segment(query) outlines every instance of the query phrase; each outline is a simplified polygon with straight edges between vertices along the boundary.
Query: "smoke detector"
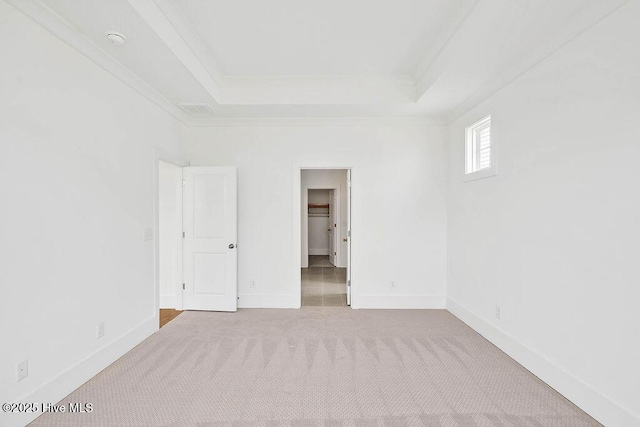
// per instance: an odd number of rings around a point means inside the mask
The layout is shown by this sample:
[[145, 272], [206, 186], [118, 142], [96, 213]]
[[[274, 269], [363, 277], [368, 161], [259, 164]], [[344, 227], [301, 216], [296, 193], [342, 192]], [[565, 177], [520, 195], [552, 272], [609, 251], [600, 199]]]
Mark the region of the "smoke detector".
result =
[[126, 38], [125, 36], [120, 33], [111, 31], [106, 34], [107, 38], [112, 44], [120, 46], [125, 44]]

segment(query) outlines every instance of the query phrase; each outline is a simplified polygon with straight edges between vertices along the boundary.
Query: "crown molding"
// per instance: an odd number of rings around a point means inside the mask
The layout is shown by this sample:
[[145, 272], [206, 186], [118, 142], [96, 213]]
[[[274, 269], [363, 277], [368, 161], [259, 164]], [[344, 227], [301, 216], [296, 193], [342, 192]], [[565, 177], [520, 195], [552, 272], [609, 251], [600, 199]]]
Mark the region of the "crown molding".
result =
[[[205, 53], [207, 51], [200, 39], [189, 27], [181, 15], [170, 2], [163, 1], [159, 4], [153, 0], [127, 0], [131, 6], [158, 36], [192, 75], [213, 98], [217, 103], [220, 97], [219, 88], [219, 78], [211, 72], [210, 67], [218, 68], [213, 59]], [[202, 58], [207, 58], [207, 65], [203, 62]]]
[[387, 116], [383, 117], [284, 117], [262, 118], [227, 118], [193, 119], [188, 122], [188, 126], [196, 128], [201, 127], [325, 127], [329, 126], [340, 127], [369, 127], [373, 126], [388, 127], [400, 127], [413, 126], [424, 127], [441, 126], [446, 124], [443, 117], [435, 116], [404, 116], [392, 117]]
[[221, 67], [213, 57], [204, 42], [190, 25], [188, 20], [175, 6], [171, 0], [127, 0], [132, 7], [167, 46], [183, 65], [219, 105], [312, 105], [390, 103], [416, 103], [415, 83], [410, 76], [326, 76], [230, 76], [221, 74]]
[[437, 41], [437, 45], [433, 53], [427, 55], [419, 62], [413, 75], [413, 79], [416, 90], [416, 102], [419, 102], [431, 86], [438, 78], [441, 72], [437, 67], [437, 63], [441, 55], [447, 48], [452, 40], [464, 26], [468, 19], [473, 13], [479, 0], [475, 0], [474, 2], [469, 4], [468, 8], [463, 14], [461, 19], [451, 28], [447, 31], [446, 35], [442, 37]]
[[225, 76], [220, 90], [221, 96], [220, 105], [331, 105], [378, 104], [382, 103], [393, 104], [413, 104], [416, 100], [415, 86], [410, 76], [280, 76], [276, 77], [264, 76]]
[[605, 2], [594, 2], [573, 19], [562, 27], [561, 31], [545, 41], [524, 58], [502, 73], [485, 83], [482, 87], [451, 110], [443, 115], [445, 122], [449, 124], [493, 95], [505, 88], [524, 74], [581, 35], [614, 13], [631, 0], [609, 0]]
[[[425, 70], [415, 79], [410, 76], [377, 77], [373, 76], [295, 76], [277, 77], [259, 76], [233, 77], [220, 75], [220, 68], [198, 35], [189, 27], [188, 22], [169, 0], [127, 0], [207, 91], [219, 102], [213, 106], [220, 116], [208, 118], [197, 118], [189, 115], [83, 34], [41, 0], [4, 0], [9, 4], [176, 119], [187, 126], [234, 126], [241, 125], [276, 126], [282, 123], [298, 126], [302, 123], [314, 126], [324, 122], [333, 125], [418, 124], [423, 125], [449, 123], [506, 86], [530, 69], [617, 10], [630, 0], [612, 0], [605, 2], [594, 2], [586, 7], [560, 30], [511, 67], [483, 84], [479, 89], [452, 108], [446, 108], [438, 118], [439, 110], [426, 108], [421, 116], [413, 116], [414, 112], [419, 114], [418, 101], [440, 76], [441, 62], [456, 35], [476, 9], [477, 1], [471, 4], [467, 12], [441, 41], [436, 54], [422, 61], [420, 68]], [[259, 117], [265, 112], [273, 115], [280, 114], [280, 118]], [[293, 110], [298, 106], [308, 107], [299, 114]], [[308, 113], [317, 114], [317, 118], [301, 117]], [[250, 116], [242, 119], [229, 116], [245, 115]], [[267, 111], [272, 106], [277, 108], [272, 112]], [[334, 118], [332, 106], [336, 107]], [[369, 106], [361, 110], [359, 106]]]
[[175, 105], [156, 90], [80, 32], [67, 21], [39, 0], [4, 0], [10, 5], [29, 18], [53, 35], [77, 51], [104, 70], [111, 74], [154, 104], [185, 125], [190, 118]]
[[[415, 103], [415, 88], [409, 76], [360, 78], [356, 76], [266, 77], [212, 77], [206, 66], [216, 67], [215, 61], [206, 54], [195, 35], [187, 36], [188, 42], [181, 38], [179, 43], [175, 38], [182, 35], [177, 29], [186, 25], [175, 10], [167, 12], [170, 3], [166, 0], [157, 0], [162, 7], [158, 6], [151, 0], [128, 0], [141, 16], [150, 8], [156, 22], [155, 32], [161, 25], [166, 34], [162, 39], [166, 44], [175, 43], [170, 48], [181, 62], [190, 61], [191, 67], [186, 67], [193, 75], [196, 68], [200, 70], [200, 78], [196, 78], [202, 85], [203, 79], [210, 78], [209, 92], [215, 92], [219, 98], [221, 88], [226, 95], [225, 106], [238, 110], [245, 106], [283, 106], [302, 105], [306, 106], [323, 105], [365, 105], [362, 100], [365, 96], [370, 103], [411, 104]], [[75, 50], [134, 90], [183, 124], [200, 126], [203, 121], [207, 123], [217, 118], [201, 119], [189, 115], [83, 34], [70, 23], [40, 0], [4, 0], [10, 5]], [[336, 103], [330, 96], [339, 97], [341, 102]], [[218, 104], [211, 106], [216, 110], [220, 108]], [[199, 58], [208, 57], [202, 63]]]
[[197, 58], [210, 73], [212, 78], [216, 81], [218, 85], [222, 85], [221, 79], [223, 78], [224, 74], [222, 67], [213, 56], [208, 47], [193, 28], [190, 22], [176, 6], [174, 0], [154, 0], [155, 3], [178, 33], [183, 39], [189, 49], [191, 49]]

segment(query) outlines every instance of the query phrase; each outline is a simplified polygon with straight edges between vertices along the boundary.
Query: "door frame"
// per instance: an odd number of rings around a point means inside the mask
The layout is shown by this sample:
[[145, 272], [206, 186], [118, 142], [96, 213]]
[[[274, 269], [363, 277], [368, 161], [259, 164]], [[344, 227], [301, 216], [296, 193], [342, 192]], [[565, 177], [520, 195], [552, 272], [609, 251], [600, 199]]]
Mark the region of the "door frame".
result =
[[[152, 156], [152, 171], [153, 193], [153, 217], [152, 221], [153, 233], [153, 282], [154, 286], [153, 299], [153, 312], [151, 317], [157, 318], [156, 327], [159, 330], [160, 288], [159, 260], [160, 256], [159, 235], [160, 214], [159, 201], [160, 196], [159, 173], [159, 162], [161, 161], [182, 168], [189, 165], [189, 162], [179, 155], [175, 155], [159, 148], [154, 148]], [[176, 284], [176, 295], [181, 295], [181, 284]]]
[[[307, 205], [308, 203], [308, 190], [332, 190], [336, 192], [338, 199], [337, 218], [340, 219], [341, 209], [342, 209], [340, 199], [341, 195], [339, 187], [335, 188], [324, 186], [305, 186], [302, 192], [301, 207]], [[305, 240], [307, 261], [309, 256], [308, 221], [308, 211], [303, 211], [302, 207], [301, 212], [302, 217], [301, 222], [301, 238]], [[337, 237], [334, 237], [335, 242], [336, 252], [338, 252], [337, 258], [339, 259], [341, 252], [340, 246]], [[301, 241], [301, 252], [304, 247]], [[302, 257], [300, 263], [302, 266]], [[334, 231], [334, 236], [335, 236], [335, 229]]]
[[[349, 170], [353, 171], [355, 168], [348, 165], [333, 165], [323, 162], [316, 163], [310, 162], [294, 164], [293, 171], [293, 239], [292, 245], [293, 249], [292, 276], [292, 282], [293, 286], [292, 293], [295, 300], [291, 302], [294, 308], [301, 308], [301, 299], [302, 295], [301, 288], [302, 282], [300, 273], [302, 258], [302, 223], [303, 219], [302, 210], [302, 194], [301, 176], [302, 170], [326, 170], [330, 169]], [[355, 309], [359, 308], [357, 277], [352, 256], [351, 263], [351, 308]], [[352, 195], [350, 208], [351, 212], [351, 236], [353, 237], [355, 233], [353, 224], [354, 212], [358, 213], [357, 206], [358, 200], [357, 191], [353, 190], [358, 188], [351, 173], [351, 181]], [[349, 239], [352, 254], [355, 250], [351, 239]]]

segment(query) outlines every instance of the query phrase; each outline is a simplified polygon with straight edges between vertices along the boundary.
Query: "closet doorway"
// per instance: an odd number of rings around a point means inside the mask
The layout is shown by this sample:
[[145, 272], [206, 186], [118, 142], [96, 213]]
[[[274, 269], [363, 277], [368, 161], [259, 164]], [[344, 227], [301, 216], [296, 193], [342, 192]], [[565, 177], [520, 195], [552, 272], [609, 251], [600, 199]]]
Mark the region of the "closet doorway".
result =
[[348, 306], [350, 302], [349, 256], [350, 252], [349, 238], [350, 228], [350, 204], [349, 171], [345, 169], [301, 169], [301, 244], [302, 248], [301, 271], [301, 306]]
[[338, 259], [337, 253], [338, 247], [336, 240], [339, 234], [336, 230], [339, 219], [338, 211], [339, 207], [339, 188], [334, 189], [308, 189], [307, 222], [309, 267], [335, 267]]

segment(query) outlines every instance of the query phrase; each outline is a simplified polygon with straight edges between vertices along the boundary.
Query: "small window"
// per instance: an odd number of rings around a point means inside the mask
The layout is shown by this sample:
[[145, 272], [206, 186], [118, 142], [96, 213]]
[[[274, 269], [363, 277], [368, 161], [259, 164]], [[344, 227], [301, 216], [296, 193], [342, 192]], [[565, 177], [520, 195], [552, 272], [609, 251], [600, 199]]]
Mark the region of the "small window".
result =
[[479, 178], [496, 174], [494, 166], [495, 161], [492, 148], [491, 135], [491, 116], [488, 116], [466, 128], [465, 147], [465, 173], [468, 178]]

